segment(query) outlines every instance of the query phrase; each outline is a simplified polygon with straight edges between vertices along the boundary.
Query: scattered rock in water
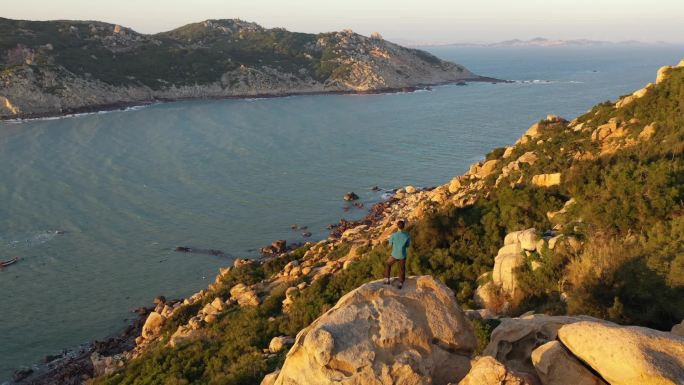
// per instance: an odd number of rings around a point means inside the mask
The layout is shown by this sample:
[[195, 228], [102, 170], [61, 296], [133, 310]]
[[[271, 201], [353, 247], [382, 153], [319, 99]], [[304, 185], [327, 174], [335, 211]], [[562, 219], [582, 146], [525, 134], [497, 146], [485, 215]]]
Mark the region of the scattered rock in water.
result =
[[287, 241], [285, 240], [275, 240], [277, 241], [273, 241], [271, 245], [260, 249], [259, 250], [262, 254], [266, 255], [281, 254], [287, 251], [288, 250], [287, 245]]
[[56, 360], [62, 357], [61, 353], [56, 355], [46, 355], [43, 360], [43, 363], [48, 363]]
[[345, 194], [343, 198], [346, 201], [354, 201], [359, 199], [359, 196], [353, 192], [349, 192]]
[[156, 297], [155, 298], [153, 301], [154, 305], [165, 304], [167, 300], [166, 300], [165, 296], [161, 295]]
[[29, 368], [23, 368], [25, 369], [20, 369], [15, 371], [13, 375], [13, 379], [15, 382], [19, 382], [31, 375], [33, 372], [33, 370]]
[[303, 237], [307, 238], [312, 236], [312, 233], [310, 232], [303, 232], [302, 235]]
[[287, 244], [286, 240], [276, 240], [271, 245], [276, 253], [281, 253], [285, 252], [287, 248]]
[[226, 257], [230, 257], [222, 251], [221, 250], [213, 249], [195, 249], [191, 247], [185, 246], [177, 246], [174, 250], [177, 252], [189, 253], [204, 254], [208, 255]]
[[360, 202], [356, 202], [352, 205], [355, 207], [360, 209], [364, 207], [364, 204]]
[[374, 186], [371, 188], [371, 192], [372, 191], [376, 192], [381, 190], [378, 186]]

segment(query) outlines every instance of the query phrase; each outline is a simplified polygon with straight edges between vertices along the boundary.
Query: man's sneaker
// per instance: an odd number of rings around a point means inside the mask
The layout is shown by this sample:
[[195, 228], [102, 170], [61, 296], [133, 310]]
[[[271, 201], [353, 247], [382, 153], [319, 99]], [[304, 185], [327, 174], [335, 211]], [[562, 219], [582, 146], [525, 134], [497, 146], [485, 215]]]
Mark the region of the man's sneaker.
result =
[[403, 284], [401, 281], [398, 285], [398, 289], [402, 289], [403, 285]]

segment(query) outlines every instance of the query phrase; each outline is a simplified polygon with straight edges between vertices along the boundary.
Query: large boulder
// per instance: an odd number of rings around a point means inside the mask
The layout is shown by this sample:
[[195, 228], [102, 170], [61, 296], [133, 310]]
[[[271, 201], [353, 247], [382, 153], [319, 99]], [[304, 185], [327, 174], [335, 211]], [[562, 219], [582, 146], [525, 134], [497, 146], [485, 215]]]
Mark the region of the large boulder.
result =
[[673, 334], [635, 326], [622, 326], [606, 322], [596, 322], [587, 321], [565, 325], [558, 330], [558, 338], [572, 354], [593, 368], [604, 379], [612, 385], [626, 385], [630, 384], [649, 385], [680, 385], [684, 383], [684, 338]]
[[507, 368], [492, 357], [485, 356], [477, 359], [473, 362], [471, 369], [467, 376], [460, 381], [457, 385], [535, 385], [538, 383], [532, 375], [522, 373], [518, 373]]
[[544, 385], [607, 385], [604, 381], [595, 375], [585, 367], [574, 357], [557, 341], [551, 341], [539, 347], [532, 352], [531, 358], [539, 378]]
[[293, 337], [287, 336], [277, 336], [272, 339], [269, 344], [269, 348], [268, 348], [271, 353], [277, 353], [284, 349], [287, 346], [291, 345], [294, 341]]
[[485, 162], [480, 169], [478, 175], [481, 178], [485, 178], [488, 176], [495, 170], [499, 163], [499, 160], [495, 159], [493, 159]]
[[256, 291], [252, 288], [241, 283], [239, 283], [231, 288], [230, 291], [231, 297], [237, 301], [240, 306], [257, 306], [260, 302]]
[[522, 298], [523, 294], [519, 287], [514, 271], [524, 263], [524, 256], [520, 253], [515, 254], [500, 254], [495, 257], [495, 262], [492, 273], [492, 279], [494, 284], [502, 290], [514, 303], [518, 303]]
[[589, 320], [597, 320], [591, 317], [583, 316], [550, 316], [538, 314], [515, 318], [505, 318], [497, 328], [492, 332], [489, 344], [483, 351], [483, 355], [492, 356], [509, 367], [515, 370], [530, 373], [536, 373], [531, 358], [532, 352], [538, 347], [557, 338], [558, 330], [564, 325]]
[[153, 311], [149, 315], [142, 329], [142, 337], [148, 340], [152, 339], [159, 335], [165, 319], [162, 315], [158, 313]]
[[537, 242], [539, 238], [536, 229], [532, 228], [522, 231], [518, 236], [518, 238], [520, 243], [520, 247], [525, 250], [530, 251], [534, 251], [536, 248]]
[[342, 297], [335, 306], [298, 334], [294, 345], [288, 354], [275, 384], [280, 385], [319, 385], [334, 384], [357, 385], [428, 384], [442, 385], [458, 381], [465, 376], [470, 367], [469, 357], [477, 344], [472, 327], [455, 301], [453, 292], [431, 276], [408, 277], [402, 289], [384, 285], [382, 281], [367, 283]]

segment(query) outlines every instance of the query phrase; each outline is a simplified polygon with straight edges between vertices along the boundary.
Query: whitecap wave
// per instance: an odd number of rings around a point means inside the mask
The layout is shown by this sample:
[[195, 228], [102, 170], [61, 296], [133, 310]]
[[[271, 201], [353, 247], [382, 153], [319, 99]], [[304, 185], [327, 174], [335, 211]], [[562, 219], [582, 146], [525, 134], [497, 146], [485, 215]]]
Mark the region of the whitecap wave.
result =
[[538, 79], [534, 79], [532, 80], [515, 80], [512, 82], [519, 84], [582, 84], [585, 82], [572, 80], [568, 81], [550, 80]]
[[39, 231], [34, 233], [22, 234], [9, 237], [0, 237], [6, 247], [15, 249], [18, 248], [29, 248], [44, 244], [54, 239], [60, 232], [53, 230], [48, 230], [44, 231]]
[[148, 104], [132, 106], [120, 109], [115, 109], [95, 111], [78, 113], [67, 114], [58, 116], [54, 116], [31, 118], [11, 119], [0, 121], [0, 123], [17, 124], [38, 121], [49, 121], [65, 119], [72, 118], [76, 118], [84, 116], [93, 115], [99, 115], [112, 113], [119, 112], [127, 112], [140, 110], [159, 103], [151, 103], [153, 104]]

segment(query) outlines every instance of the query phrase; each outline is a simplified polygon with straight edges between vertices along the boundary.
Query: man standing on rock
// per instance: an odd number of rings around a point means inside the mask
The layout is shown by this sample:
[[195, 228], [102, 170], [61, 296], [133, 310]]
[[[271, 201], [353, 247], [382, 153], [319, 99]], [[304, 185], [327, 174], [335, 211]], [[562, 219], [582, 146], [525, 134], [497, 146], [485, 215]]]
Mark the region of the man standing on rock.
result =
[[390, 285], [390, 280], [391, 268], [393, 264], [398, 263], [399, 265], [399, 289], [401, 289], [405, 280], [405, 266], [407, 254], [407, 249], [410, 244], [410, 235], [404, 230], [405, 226], [405, 221], [400, 219], [397, 223], [398, 231], [392, 234], [389, 239], [389, 244], [391, 248], [391, 256], [386, 260], [385, 277], [385, 284]]

